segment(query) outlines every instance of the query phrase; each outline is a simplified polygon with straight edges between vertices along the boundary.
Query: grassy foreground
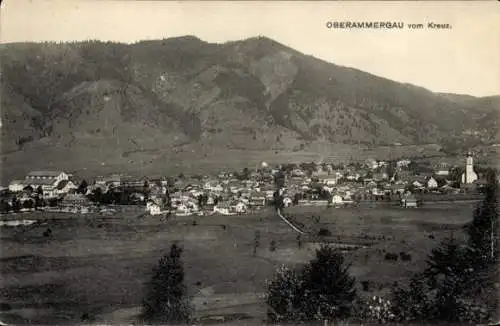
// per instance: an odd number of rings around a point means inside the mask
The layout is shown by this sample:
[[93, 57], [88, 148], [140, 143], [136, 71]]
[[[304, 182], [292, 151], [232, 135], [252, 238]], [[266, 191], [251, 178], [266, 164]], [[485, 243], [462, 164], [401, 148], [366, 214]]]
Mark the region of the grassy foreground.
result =
[[[154, 217], [139, 217], [141, 211], [128, 211], [107, 215], [78, 215], [36, 213], [5, 217], [44, 220], [43, 224], [1, 229], [1, 274], [0, 301], [3, 305], [0, 320], [7, 323], [68, 324], [80, 323], [84, 317], [96, 322], [119, 324], [132, 322], [139, 311], [145, 282], [149, 281], [151, 270], [173, 241], [178, 241], [184, 249], [183, 257], [188, 290], [193, 299], [197, 316], [205, 323], [219, 323], [230, 324], [232, 319], [239, 319], [238, 325], [261, 325], [266, 312], [263, 299], [266, 279], [271, 278], [277, 266], [284, 263], [290, 266], [311, 260], [318, 245], [317, 239], [304, 239], [304, 244], [299, 250], [295, 233], [269, 210], [255, 215], [197, 217], [175, 217], [167, 221]], [[402, 284], [425, 263], [426, 256], [439, 240], [451, 232], [460, 237], [462, 225], [471, 219], [473, 204], [442, 204], [407, 211], [399, 208], [361, 206], [357, 208], [328, 209], [322, 208], [293, 209], [287, 212], [312, 232], [323, 227], [329, 229], [333, 235], [327, 239], [334, 242], [364, 242], [373, 244], [347, 254], [347, 260], [352, 263], [351, 271], [359, 282], [369, 280], [372, 285], [367, 295], [386, 293], [395, 280]], [[411, 252], [412, 261], [389, 262], [384, 260], [384, 252]], [[261, 240], [256, 256], [252, 254], [255, 232], [260, 230]], [[43, 232], [49, 225], [53, 232], [51, 238], [43, 237]], [[320, 216], [320, 224], [315, 226], [310, 217], [314, 214]], [[270, 243], [273, 239], [277, 245], [276, 251], [270, 251]]]

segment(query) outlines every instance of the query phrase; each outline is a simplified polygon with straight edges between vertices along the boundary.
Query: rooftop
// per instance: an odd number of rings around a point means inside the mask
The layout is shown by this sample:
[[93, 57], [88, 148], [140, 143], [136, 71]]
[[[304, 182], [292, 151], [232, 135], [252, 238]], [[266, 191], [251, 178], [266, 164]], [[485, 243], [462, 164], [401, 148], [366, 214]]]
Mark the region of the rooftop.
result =
[[62, 173], [64, 173], [61, 171], [30, 171], [27, 176], [30, 177], [40, 177], [44, 176], [48, 177], [52, 177], [54, 178], [58, 176]]
[[34, 186], [43, 185], [52, 185], [57, 181], [53, 179], [33, 179], [28, 181], [27, 184]]

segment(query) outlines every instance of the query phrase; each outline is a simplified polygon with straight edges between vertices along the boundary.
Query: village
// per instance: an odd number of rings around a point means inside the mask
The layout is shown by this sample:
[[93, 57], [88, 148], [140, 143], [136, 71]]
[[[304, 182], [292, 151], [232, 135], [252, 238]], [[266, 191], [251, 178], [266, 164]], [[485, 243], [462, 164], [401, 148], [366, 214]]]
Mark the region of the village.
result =
[[394, 161], [367, 160], [362, 163], [339, 164], [319, 163], [285, 164], [272, 167], [263, 161], [258, 169], [229, 172], [225, 171], [215, 176], [184, 176], [152, 178], [135, 178], [122, 174], [115, 174], [96, 178], [90, 182], [64, 171], [32, 171], [22, 180], [14, 180], [1, 190], [0, 212], [4, 213], [42, 210], [82, 214], [108, 211], [124, 205], [136, 205], [147, 214], [158, 216], [223, 215], [234, 215], [255, 212], [274, 203], [276, 191], [280, 188], [283, 207], [304, 206], [345, 207], [367, 202], [382, 203], [405, 208], [416, 208], [430, 201], [465, 200], [477, 197], [486, 183], [481, 172], [474, 168], [472, 154], [468, 152], [463, 166], [452, 166], [443, 163], [435, 165], [403, 159]]

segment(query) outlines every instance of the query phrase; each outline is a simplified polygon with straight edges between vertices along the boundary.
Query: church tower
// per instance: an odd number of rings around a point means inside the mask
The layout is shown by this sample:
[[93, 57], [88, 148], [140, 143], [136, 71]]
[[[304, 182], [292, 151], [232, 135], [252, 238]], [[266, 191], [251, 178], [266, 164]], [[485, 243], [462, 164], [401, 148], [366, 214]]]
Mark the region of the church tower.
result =
[[468, 152], [466, 156], [465, 172], [462, 175], [462, 184], [468, 184], [472, 183], [478, 179], [478, 177], [473, 168], [473, 160], [472, 153]]

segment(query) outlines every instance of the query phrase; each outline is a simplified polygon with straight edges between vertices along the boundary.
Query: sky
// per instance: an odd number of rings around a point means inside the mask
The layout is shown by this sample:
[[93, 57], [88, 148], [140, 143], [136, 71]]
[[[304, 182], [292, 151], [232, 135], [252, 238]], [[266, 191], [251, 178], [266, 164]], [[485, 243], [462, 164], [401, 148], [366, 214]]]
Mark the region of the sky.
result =
[[[33, 41], [74, 41], [90, 39], [108, 40], [131, 43], [147, 39], [157, 39], [187, 35], [194, 35], [205, 41], [219, 43], [257, 36], [266, 36], [306, 54], [340, 65], [352, 67], [383, 77], [424, 87], [436, 92], [445, 92], [483, 96], [500, 94], [500, 1], [444, 2], [329, 2], [325, 1], [315, 2], [262, 2], [172, 1], [42, 0], [4, 0], [1, 5], [0, 38], [2, 43]], [[405, 23], [405, 28], [389, 30], [354, 29], [335, 29], [327, 27], [327, 21], [393, 21]], [[451, 29], [427, 29], [428, 22], [451, 25]], [[425, 28], [416, 30], [406, 28], [407, 24], [424, 24]]]

